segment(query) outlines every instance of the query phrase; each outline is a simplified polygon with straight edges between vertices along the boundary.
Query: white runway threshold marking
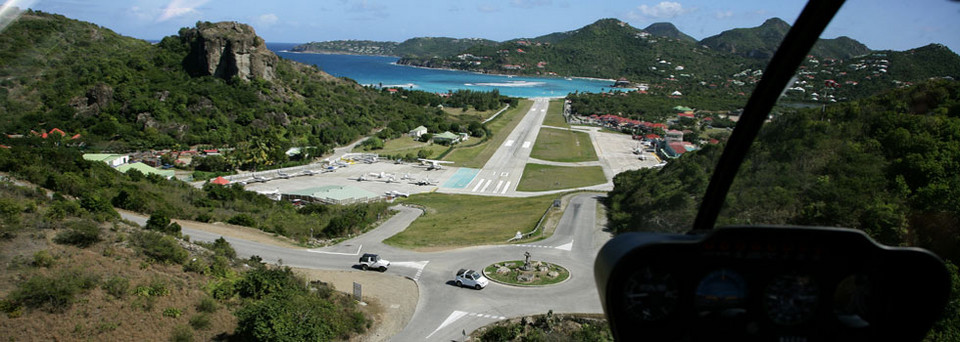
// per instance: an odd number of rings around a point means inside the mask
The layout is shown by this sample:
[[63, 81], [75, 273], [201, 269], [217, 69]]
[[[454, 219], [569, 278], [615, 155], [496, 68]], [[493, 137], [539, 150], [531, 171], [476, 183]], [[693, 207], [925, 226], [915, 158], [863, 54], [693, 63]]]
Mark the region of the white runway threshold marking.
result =
[[359, 255], [360, 252], [362, 248], [362, 243], [360, 246], [359, 244], [357, 251], [354, 253], [333, 252], [324, 251], [320, 250], [314, 250], [312, 249], [307, 251], [309, 252], [325, 254], [342, 255]]
[[503, 180], [499, 180], [497, 184], [493, 191], [495, 193], [499, 192], [502, 185], [503, 185], [504, 181]]
[[515, 141], [513, 140], [508, 140], [504, 145], [507, 147], [509, 147], [513, 145]]
[[486, 184], [487, 185], [484, 185], [480, 191], [481, 192], [486, 192], [487, 188], [492, 184], [492, 180], [488, 180]]
[[468, 315], [474, 317], [493, 319], [498, 320], [503, 320], [507, 317], [485, 314], [474, 313], [459, 311], [453, 311], [431, 334], [426, 337], [427, 340], [434, 334], [438, 331], [451, 324], [461, 318]]
[[485, 180], [484, 179], [480, 179], [480, 180], [473, 189], [472, 192], [477, 192], [479, 189], [483, 184]]
[[505, 194], [508, 190], [512, 182], [508, 181], [502, 191], [501, 194]]

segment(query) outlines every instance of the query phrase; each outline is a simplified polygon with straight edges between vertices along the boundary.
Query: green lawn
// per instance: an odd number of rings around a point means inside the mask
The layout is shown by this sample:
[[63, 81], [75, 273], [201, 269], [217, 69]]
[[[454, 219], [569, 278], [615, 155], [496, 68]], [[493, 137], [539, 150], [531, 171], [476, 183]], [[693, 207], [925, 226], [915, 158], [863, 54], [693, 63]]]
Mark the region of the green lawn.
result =
[[519, 105], [514, 108], [510, 108], [496, 119], [486, 124], [492, 134], [491, 138], [485, 142], [475, 146], [469, 146], [474, 140], [467, 141], [456, 148], [443, 159], [447, 161], [452, 161], [456, 162], [453, 166], [459, 167], [482, 168], [496, 150], [506, 139], [509, 134], [529, 110], [533, 102], [529, 100], [521, 100]]
[[543, 191], [567, 189], [603, 184], [607, 181], [601, 166], [577, 167], [556, 166], [539, 164], [526, 164], [523, 175], [517, 187], [517, 191]]
[[461, 120], [466, 120], [470, 118], [476, 118], [480, 120], [480, 121], [485, 120], [501, 109], [499, 108], [495, 110], [483, 111], [478, 111], [475, 109], [471, 108], [465, 111], [460, 108], [444, 107], [442, 110], [446, 113]]
[[420, 142], [415, 140], [411, 137], [405, 135], [398, 138], [386, 141], [383, 149], [378, 150], [364, 151], [361, 145], [358, 145], [351, 151], [359, 153], [364, 152], [376, 153], [382, 155], [402, 155], [411, 154], [415, 157], [420, 149], [429, 151], [431, 157], [435, 157], [447, 149], [448, 147], [437, 144]]
[[411, 224], [406, 230], [383, 241], [388, 245], [404, 248], [451, 248], [490, 244], [504, 244], [519, 231], [526, 233], [533, 229], [543, 214], [559, 195], [552, 195], [524, 198], [515, 198], [428, 193], [414, 195], [402, 202], [422, 205], [428, 211]]
[[583, 132], [550, 128], [542, 128], [539, 132], [537, 140], [531, 152], [531, 157], [543, 160], [561, 162], [574, 162], [595, 161], [599, 160], [597, 156], [588, 133]]
[[550, 101], [546, 116], [543, 122], [543, 125], [549, 126], [567, 128], [571, 126], [565, 121], [562, 115], [562, 110], [564, 99], [556, 99]]

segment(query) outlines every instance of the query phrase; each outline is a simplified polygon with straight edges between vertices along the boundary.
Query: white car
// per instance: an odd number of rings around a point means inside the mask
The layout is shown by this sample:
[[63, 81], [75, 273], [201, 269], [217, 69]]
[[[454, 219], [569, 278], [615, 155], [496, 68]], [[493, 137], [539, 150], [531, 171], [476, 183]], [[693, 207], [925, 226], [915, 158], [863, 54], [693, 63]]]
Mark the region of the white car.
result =
[[479, 290], [483, 288], [489, 284], [489, 280], [480, 273], [473, 270], [465, 269], [460, 269], [456, 275], [456, 285], [460, 287], [466, 286]]
[[366, 270], [370, 269], [374, 269], [382, 272], [386, 271], [388, 266], [390, 265], [390, 262], [382, 258], [376, 254], [365, 253], [360, 257], [359, 261], [361, 269]]

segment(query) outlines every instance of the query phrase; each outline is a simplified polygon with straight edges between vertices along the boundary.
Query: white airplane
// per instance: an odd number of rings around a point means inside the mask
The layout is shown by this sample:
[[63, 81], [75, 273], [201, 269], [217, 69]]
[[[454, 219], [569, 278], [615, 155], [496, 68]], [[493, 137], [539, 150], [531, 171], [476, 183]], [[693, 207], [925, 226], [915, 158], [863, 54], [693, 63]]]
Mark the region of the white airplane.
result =
[[421, 186], [426, 186], [435, 184], [435, 181], [433, 181], [428, 178], [424, 178], [424, 179], [414, 181], [410, 183], [413, 184]]
[[423, 164], [424, 164], [428, 165], [427, 170], [441, 170], [442, 168], [442, 164], [452, 164], [455, 162], [449, 161], [444, 161], [419, 158], [418, 160]]
[[252, 182], [266, 182], [270, 180], [271, 179], [261, 176], [257, 175], [259, 176], [254, 176], [252, 180], [254, 181]]
[[387, 191], [386, 194], [387, 196], [400, 197], [409, 197], [409, 194], [393, 190], [394, 191]]
[[309, 176], [317, 174], [317, 172], [312, 170], [306, 169], [308, 170], [304, 170], [300, 173], [303, 175]]
[[291, 177], [291, 175], [286, 173], [282, 171], [278, 171], [278, 177], [283, 179], [287, 179]]
[[355, 180], [359, 182], [365, 181], [369, 180], [369, 179], [362, 175], [359, 176], [355, 178], [349, 178], [347, 179], [354, 180]]
[[370, 175], [381, 179], [388, 178], [392, 178], [395, 176], [393, 175], [382, 171], [380, 172], [372, 172], [368, 174]]
[[413, 178], [409, 173], [405, 173], [401, 178], [401, 180], [413, 179]]

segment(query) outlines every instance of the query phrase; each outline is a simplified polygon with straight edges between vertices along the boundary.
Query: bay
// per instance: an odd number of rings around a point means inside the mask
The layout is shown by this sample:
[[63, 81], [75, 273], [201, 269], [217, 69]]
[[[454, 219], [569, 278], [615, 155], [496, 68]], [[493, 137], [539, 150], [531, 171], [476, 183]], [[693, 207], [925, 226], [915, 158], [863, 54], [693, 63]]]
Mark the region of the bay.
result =
[[268, 43], [267, 46], [281, 57], [307, 64], [315, 65], [331, 75], [350, 78], [361, 84], [388, 87], [395, 87], [441, 93], [461, 89], [479, 91], [490, 91], [496, 89], [503, 95], [526, 98], [537, 97], [549, 97], [556, 98], [563, 97], [572, 92], [599, 92], [610, 89], [613, 80], [577, 78], [517, 76], [495, 75], [461, 71], [412, 67], [395, 64], [397, 57], [328, 54], [301, 53], [287, 52], [297, 44], [275, 43]]

